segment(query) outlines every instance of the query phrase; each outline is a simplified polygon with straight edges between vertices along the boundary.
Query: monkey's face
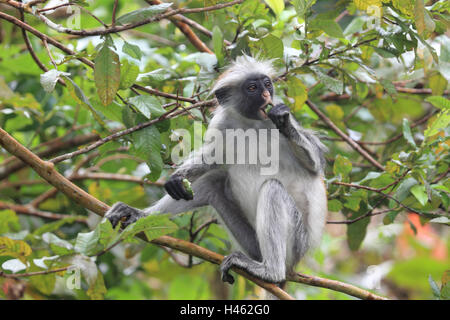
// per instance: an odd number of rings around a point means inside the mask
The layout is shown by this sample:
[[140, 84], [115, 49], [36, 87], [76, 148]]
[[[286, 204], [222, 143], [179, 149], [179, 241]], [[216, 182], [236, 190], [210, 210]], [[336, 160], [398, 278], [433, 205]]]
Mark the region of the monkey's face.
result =
[[273, 87], [271, 79], [268, 76], [260, 74], [253, 74], [248, 77], [243, 83], [241, 87], [242, 103], [240, 106], [242, 109], [240, 110], [243, 115], [248, 118], [258, 120], [264, 120], [268, 119], [267, 115], [265, 111], [268, 105], [272, 103], [273, 93]]

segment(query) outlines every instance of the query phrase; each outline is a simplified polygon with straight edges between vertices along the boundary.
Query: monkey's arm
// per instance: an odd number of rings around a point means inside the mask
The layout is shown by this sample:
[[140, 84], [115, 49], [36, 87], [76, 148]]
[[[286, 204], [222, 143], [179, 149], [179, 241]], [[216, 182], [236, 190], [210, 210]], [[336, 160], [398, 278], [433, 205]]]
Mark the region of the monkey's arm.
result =
[[314, 134], [301, 127], [291, 113], [289, 108], [283, 104], [278, 104], [272, 108], [268, 114], [269, 117], [280, 131], [289, 141], [291, 148], [298, 159], [308, 170], [314, 173], [320, 173], [323, 169], [325, 162], [323, 154], [326, 150], [326, 148]]
[[187, 191], [182, 180], [187, 179], [190, 183], [194, 183], [195, 181], [206, 173], [219, 167], [216, 163], [208, 163], [205, 159], [205, 154], [212, 151], [215, 146], [212, 144], [206, 144], [198, 151], [194, 151], [170, 177], [164, 186], [167, 192], [173, 199], [178, 200], [182, 199], [187, 200], [193, 200], [193, 194]]

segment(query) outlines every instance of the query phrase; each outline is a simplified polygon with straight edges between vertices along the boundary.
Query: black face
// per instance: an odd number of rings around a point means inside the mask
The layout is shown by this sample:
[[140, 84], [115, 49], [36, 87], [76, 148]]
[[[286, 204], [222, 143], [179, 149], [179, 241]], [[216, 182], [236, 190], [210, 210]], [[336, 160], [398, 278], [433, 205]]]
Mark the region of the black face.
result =
[[264, 111], [270, 101], [271, 103], [273, 96], [273, 86], [270, 78], [265, 75], [259, 74], [250, 74], [246, 80], [238, 87], [226, 87], [219, 89], [214, 93], [220, 104], [224, 105], [228, 102], [232, 101], [234, 105], [243, 116], [251, 119], [262, 120], [269, 119]]
[[248, 77], [241, 86], [243, 98], [242, 108], [241, 113], [245, 116], [252, 119], [263, 120], [267, 119], [267, 115], [265, 113], [265, 108], [267, 107], [268, 103], [272, 101], [273, 95], [273, 86], [270, 78], [264, 75], [259, 74], [255, 74]]

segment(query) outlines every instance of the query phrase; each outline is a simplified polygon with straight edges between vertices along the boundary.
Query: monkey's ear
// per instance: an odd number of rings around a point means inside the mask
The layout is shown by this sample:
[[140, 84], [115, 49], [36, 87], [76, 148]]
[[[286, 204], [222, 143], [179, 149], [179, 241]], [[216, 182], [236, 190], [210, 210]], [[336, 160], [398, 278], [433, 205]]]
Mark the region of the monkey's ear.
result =
[[229, 96], [230, 96], [231, 90], [229, 87], [224, 87], [215, 91], [214, 93], [219, 103], [220, 104], [224, 104]]

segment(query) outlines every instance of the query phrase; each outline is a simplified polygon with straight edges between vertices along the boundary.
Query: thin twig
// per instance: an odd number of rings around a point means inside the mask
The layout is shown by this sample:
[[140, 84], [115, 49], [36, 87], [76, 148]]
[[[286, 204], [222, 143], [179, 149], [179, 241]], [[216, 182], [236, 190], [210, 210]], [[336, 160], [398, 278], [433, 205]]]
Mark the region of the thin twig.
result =
[[[35, 216], [47, 219], [55, 220], [59, 220], [71, 217], [70, 215], [67, 215], [49, 212], [35, 209], [31, 206], [23, 205], [12, 204], [0, 201], [0, 210], [7, 209], [14, 211], [19, 214], [23, 214], [28, 215]], [[82, 223], [87, 223], [87, 219], [84, 217], [76, 217], [75, 221]]]
[[[134, 127], [117, 132], [113, 134], [102, 139], [98, 140], [94, 143], [82, 149], [51, 159], [50, 162], [57, 163], [74, 157], [81, 154], [86, 153], [101, 146], [102, 145], [110, 141], [114, 140], [131, 133], [145, 128], [154, 124], [174, 117], [185, 113], [185, 110], [181, 110], [174, 112], [170, 110], [158, 118], [140, 124]], [[187, 110], [215, 104], [215, 99], [195, 103], [185, 109]]]
[[25, 273], [10, 274], [3, 272], [5, 271], [0, 271], [0, 277], [9, 278], [17, 278], [34, 276], [43, 275], [54, 273], [63, 272], [61, 271], [66, 271], [71, 267], [69, 266], [65, 267], [63, 267], [55, 269], [49, 270], [40, 271]]
[[313, 103], [309, 100], [307, 100], [306, 103], [311, 109], [313, 111], [337, 134], [347, 142], [353, 149], [359, 153], [366, 159], [374, 166], [383, 172], [385, 170], [383, 166], [370, 155], [359, 145], [352, 139], [341, 130]]

